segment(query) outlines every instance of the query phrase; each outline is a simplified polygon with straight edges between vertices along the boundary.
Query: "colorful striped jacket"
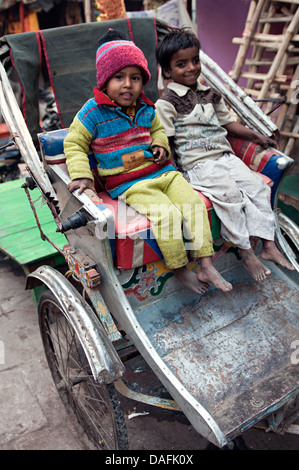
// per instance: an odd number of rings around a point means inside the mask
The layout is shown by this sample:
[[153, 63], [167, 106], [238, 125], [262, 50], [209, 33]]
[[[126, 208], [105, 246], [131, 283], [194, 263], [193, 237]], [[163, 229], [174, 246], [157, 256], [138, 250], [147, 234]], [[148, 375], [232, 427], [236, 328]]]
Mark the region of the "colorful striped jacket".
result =
[[122, 112], [120, 107], [97, 88], [94, 88], [94, 97], [85, 103], [72, 122], [69, 133], [64, 142], [64, 149], [68, 168], [71, 179], [88, 178], [93, 179], [93, 175], [89, 166], [88, 155], [91, 148], [98, 163], [99, 176], [105, 179], [105, 186], [111, 197], [115, 198], [135, 183], [143, 179], [154, 178], [167, 171], [176, 170], [168, 161], [163, 165], [159, 165], [154, 162], [151, 147], [156, 145], [165, 148], [170, 156], [170, 151], [167, 138], [162, 125], [155, 111], [153, 103], [142, 93], [138, 100], [134, 120]]

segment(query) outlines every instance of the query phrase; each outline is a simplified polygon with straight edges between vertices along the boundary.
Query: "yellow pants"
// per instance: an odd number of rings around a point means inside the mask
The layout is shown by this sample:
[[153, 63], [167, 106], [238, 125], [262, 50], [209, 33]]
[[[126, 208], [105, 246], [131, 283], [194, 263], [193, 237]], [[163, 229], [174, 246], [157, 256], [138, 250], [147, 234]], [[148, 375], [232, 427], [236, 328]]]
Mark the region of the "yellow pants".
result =
[[213, 242], [206, 207], [204, 203], [196, 192], [185, 179], [180, 172], [171, 171], [152, 179], [147, 179], [134, 184], [123, 194], [122, 199], [140, 213], [146, 215], [151, 222], [151, 227], [167, 266], [171, 269], [176, 269], [186, 265], [188, 261], [186, 250], [190, 251], [191, 258], [200, 258], [213, 255]]

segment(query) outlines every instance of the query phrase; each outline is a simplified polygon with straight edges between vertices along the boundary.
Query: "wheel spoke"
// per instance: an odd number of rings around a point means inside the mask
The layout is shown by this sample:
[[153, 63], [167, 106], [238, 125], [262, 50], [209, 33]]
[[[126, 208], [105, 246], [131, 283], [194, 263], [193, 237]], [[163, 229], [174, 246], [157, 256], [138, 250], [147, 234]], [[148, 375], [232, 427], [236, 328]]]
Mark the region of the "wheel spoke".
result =
[[[127, 449], [127, 439], [125, 423], [119, 400], [113, 387], [98, 383], [94, 379], [83, 348], [74, 329], [69, 321], [63, 314], [57, 301], [52, 294], [48, 292], [48, 296], [41, 297], [39, 305], [40, 328], [47, 358], [57, 389], [65, 405], [72, 410], [87, 435], [99, 449]], [[109, 395], [113, 392], [113, 398]]]
[[[85, 413], [88, 417], [93, 428], [95, 432], [99, 434], [100, 437], [99, 442], [106, 444], [106, 448], [111, 448], [111, 440], [113, 441], [115, 438], [115, 432], [111, 433], [111, 428], [109, 428], [108, 418], [106, 417], [106, 413], [98, 413], [98, 409], [94, 408], [91, 404], [89, 396], [84, 396], [80, 395], [77, 399], [77, 404], [79, 404], [80, 412]], [[108, 426], [105, 429], [105, 424]], [[85, 401], [86, 397], [88, 399]]]

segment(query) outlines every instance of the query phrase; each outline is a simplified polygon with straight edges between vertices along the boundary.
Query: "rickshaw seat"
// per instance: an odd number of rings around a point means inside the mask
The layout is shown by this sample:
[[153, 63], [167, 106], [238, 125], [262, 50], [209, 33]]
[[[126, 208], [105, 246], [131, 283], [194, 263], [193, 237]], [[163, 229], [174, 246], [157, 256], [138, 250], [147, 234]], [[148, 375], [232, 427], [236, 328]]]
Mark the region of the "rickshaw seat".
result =
[[[121, 201], [112, 199], [104, 189], [97, 172], [97, 163], [93, 155], [89, 153], [89, 158], [90, 166], [94, 175], [94, 183], [98, 196], [114, 215], [115, 221], [115, 264], [117, 268], [128, 269], [141, 266], [161, 259], [161, 253], [156, 241], [152, 234], [149, 220]], [[63, 142], [68, 132], [68, 129], [60, 129], [54, 131], [38, 134], [42, 157], [47, 165], [52, 165], [65, 163], [65, 158], [63, 146]], [[242, 143], [237, 139], [233, 143], [237, 151], [238, 156], [243, 159], [248, 166], [253, 166], [264, 169], [272, 157], [272, 152], [264, 152], [262, 157], [258, 154], [255, 144], [249, 143]], [[220, 222], [213, 208], [211, 201], [199, 191], [197, 191], [199, 195], [206, 205], [213, 238], [214, 241], [220, 237]], [[261, 174], [267, 184], [272, 185], [272, 180], [265, 175]]]

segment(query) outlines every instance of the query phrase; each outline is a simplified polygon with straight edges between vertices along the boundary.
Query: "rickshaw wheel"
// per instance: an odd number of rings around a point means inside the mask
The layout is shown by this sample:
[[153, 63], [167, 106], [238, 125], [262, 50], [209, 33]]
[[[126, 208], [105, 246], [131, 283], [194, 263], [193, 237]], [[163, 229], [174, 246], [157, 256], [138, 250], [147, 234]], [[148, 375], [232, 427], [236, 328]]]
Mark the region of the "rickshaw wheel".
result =
[[40, 330], [46, 357], [58, 392], [68, 412], [77, 418], [80, 427], [97, 449], [102, 450], [128, 450], [128, 441], [125, 420], [118, 395], [113, 384], [99, 384], [94, 379], [87, 359], [78, 337], [71, 324], [64, 315], [53, 293], [47, 290], [40, 296], [38, 308]]

